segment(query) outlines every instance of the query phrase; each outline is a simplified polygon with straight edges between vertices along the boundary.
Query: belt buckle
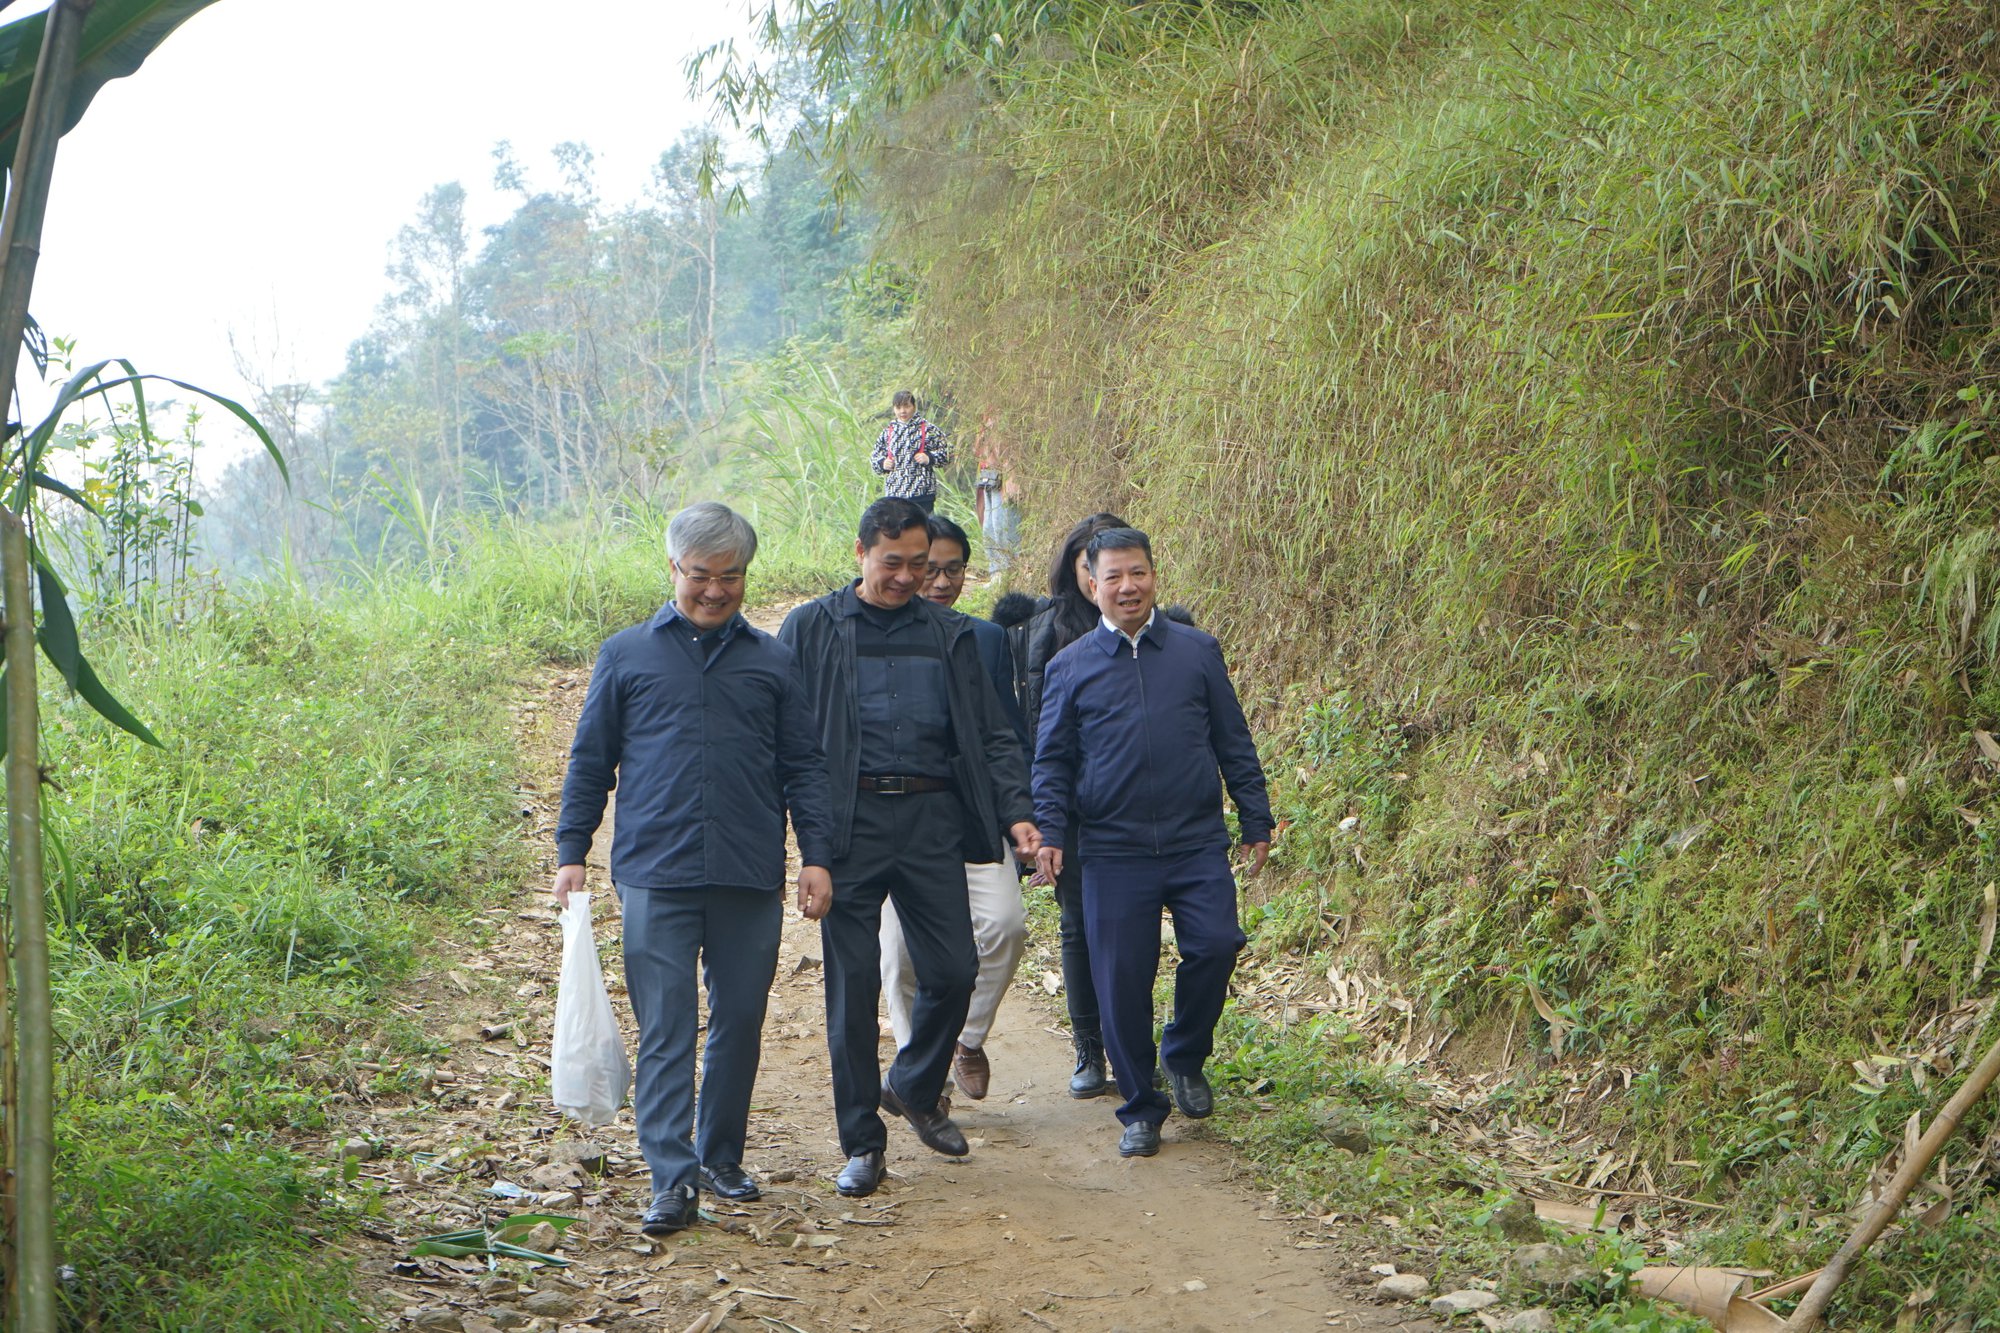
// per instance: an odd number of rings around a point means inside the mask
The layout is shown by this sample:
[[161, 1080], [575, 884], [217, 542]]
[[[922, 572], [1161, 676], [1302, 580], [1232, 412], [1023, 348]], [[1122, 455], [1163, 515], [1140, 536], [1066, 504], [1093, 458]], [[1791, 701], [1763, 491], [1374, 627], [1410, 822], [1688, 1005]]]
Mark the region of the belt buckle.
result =
[[879, 777], [875, 779], [876, 785], [875, 789], [877, 794], [905, 795], [909, 794], [908, 779], [904, 776]]

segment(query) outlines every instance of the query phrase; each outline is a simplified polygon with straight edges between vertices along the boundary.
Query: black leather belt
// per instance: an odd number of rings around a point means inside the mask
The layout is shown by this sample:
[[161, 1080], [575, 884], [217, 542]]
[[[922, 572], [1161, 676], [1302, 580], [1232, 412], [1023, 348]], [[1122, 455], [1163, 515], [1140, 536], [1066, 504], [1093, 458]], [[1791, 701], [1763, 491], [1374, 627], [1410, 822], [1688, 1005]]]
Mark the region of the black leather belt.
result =
[[955, 789], [955, 783], [949, 778], [914, 776], [873, 776], [863, 775], [858, 778], [858, 790], [865, 792], [896, 795], [947, 792]]

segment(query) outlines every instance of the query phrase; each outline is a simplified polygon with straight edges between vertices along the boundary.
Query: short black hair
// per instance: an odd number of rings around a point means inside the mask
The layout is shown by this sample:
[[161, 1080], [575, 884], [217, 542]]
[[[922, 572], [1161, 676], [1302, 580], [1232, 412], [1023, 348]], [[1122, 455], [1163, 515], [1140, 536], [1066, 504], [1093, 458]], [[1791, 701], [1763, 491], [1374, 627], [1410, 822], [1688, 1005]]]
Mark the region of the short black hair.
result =
[[896, 391], [892, 398], [892, 407], [907, 405], [914, 407], [918, 404], [915, 395], [912, 391], [905, 389]]
[[933, 513], [927, 520], [927, 528], [930, 541], [949, 540], [959, 544], [963, 553], [963, 558], [969, 562], [972, 557], [972, 548], [968, 535], [962, 527], [947, 517]]
[[864, 550], [872, 548], [879, 537], [898, 538], [910, 527], [924, 529], [929, 516], [915, 501], [906, 498], [886, 496], [871, 504], [863, 513], [858, 528], [858, 538]]
[[1091, 537], [1086, 548], [1089, 565], [1094, 574], [1100, 552], [1137, 549], [1143, 551], [1149, 564], [1153, 563], [1153, 554], [1148, 535], [1135, 527], [1107, 528]]

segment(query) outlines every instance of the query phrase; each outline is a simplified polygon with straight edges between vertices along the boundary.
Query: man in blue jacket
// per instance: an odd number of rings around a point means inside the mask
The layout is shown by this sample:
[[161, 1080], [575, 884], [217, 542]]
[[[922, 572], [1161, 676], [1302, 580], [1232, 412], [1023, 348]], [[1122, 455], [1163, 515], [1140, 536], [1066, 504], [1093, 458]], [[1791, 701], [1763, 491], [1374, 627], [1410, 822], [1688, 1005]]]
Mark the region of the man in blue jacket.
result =
[[[1266, 862], [1273, 825], [1262, 767], [1215, 638], [1156, 612], [1156, 581], [1149, 539], [1135, 528], [1117, 528], [1094, 535], [1087, 548], [1093, 598], [1103, 616], [1097, 628], [1058, 653], [1046, 668], [1032, 789], [1042, 841], [1040, 869], [1053, 880], [1068, 848], [1084, 858], [1083, 907], [1106, 1048], [1121, 1095], [1121, 1156], [1153, 1156], [1159, 1149], [1161, 1125], [1174, 1105], [1193, 1119], [1211, 1115], [1214, 1100], [1203, 1070], [1244, 935], [1239, 924], [1219, 777], [1226, 780], [1255, 875]], [[1173, 1014], [1156, 1053], [1173, 1101], [1155, 1087], [1152, 992], [1159, 960], [1161, 908], [1172, 913], [1181, 960], [1176, 971]]]
[[[697, 1186], [729, 1200], [755, 1200], [761, 1191], [741, 1166], [766, 1006], [780, 943], [787, 812], [799, 847], [798, 907], [807, 919], [824, 918], [832, 895], [833, 807], [816, 720], [793, 652], [746, 622], [739, 612], [757, 535], [746, 520], [720, 504], [704, 501], [678, 513], [667, 529], [675, 598], [650, 620], [612, 635], [599, 653], [573, 743], [557, 830], [558, 869], [552, 890], [559, 905], [585, 886], [585, 861], [614, 783], [619, 791], [610, 872], [622, 906], [625, 976], [639, 1032], [634, 1110], [639, 1142], [652, 1173], [652, 1203], [641, 1219], [644, 1233], [661, 1236], [694, 1224]], [[705, 965], [709, 1011], [696, 1133], [697, 965]]]

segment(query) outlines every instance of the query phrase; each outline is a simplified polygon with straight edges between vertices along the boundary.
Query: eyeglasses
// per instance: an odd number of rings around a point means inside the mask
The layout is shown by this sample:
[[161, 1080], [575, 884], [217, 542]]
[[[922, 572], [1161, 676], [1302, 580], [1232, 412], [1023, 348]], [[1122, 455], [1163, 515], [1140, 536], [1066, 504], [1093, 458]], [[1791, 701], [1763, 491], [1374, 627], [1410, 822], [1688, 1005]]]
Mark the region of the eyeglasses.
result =
[[960, 562], [929, 566], [926, 577], [932, 579], [942, 577], [953, 580], [961, 579], [966, 574], [967, 564]]
[[675, 563], [675, 571], [680, 577], [699, 589], [714, 587], [727, 592], [733, 592], [743, 587], [746, 577], [742, 572], [716, 575], [693, 573]]

